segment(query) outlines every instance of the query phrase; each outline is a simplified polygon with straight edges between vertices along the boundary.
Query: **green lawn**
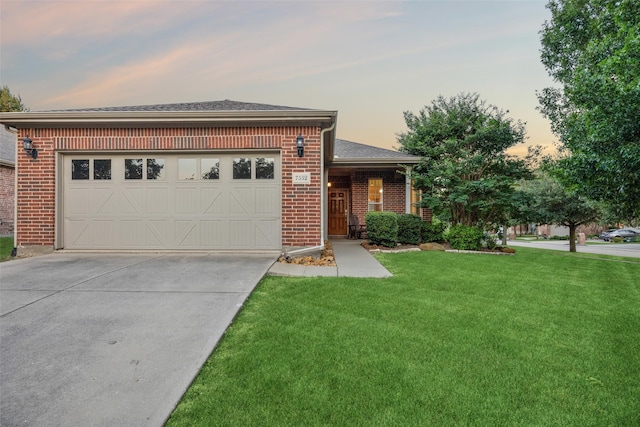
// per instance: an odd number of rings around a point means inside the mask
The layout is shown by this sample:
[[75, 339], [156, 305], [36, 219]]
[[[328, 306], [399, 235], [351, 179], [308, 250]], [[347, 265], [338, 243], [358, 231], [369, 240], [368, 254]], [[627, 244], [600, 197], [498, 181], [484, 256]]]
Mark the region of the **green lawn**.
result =
[[497, 256], [428, 252], [377, 255], [379, 259], [395, 276], [388, 279], [298, 278], [266, 277], [259, 285], [171, 417], [167, 426], [317, 426], [321, 425], [354, 426], [640, 426], [640, 259], [623, 260], [518, 247], [516, 256]]
[[0, 237], [0, 261], [6, 260], [6, 259], [10, 257], [11, 252], [13, 248], [13, 237]]

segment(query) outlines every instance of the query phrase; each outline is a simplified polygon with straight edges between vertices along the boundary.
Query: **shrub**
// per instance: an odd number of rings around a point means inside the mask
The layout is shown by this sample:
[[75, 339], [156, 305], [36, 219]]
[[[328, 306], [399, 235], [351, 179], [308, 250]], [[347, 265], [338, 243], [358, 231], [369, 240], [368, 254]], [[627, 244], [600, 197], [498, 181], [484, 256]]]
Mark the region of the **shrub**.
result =
[[422, 224], [422, 228], [421, 232], [422, 236], [422, 242], [444, 242], [444, 232], [446, 228], [445, 223], [432, 223], [424, 221]]
[[617, 236], [613, 238], [613, 242], [616, 243], [621, 243], [625, 240], [622, 237], [618, 236]]
[[402, 244], [412, 244], [416, 245], [420, 243], [421, 239], [421, 234], [422, 220], [419, 216], [412, 214], [402, 214], [398, 216], [398, 242]]
[[490, 234], [486, 234], [485, 238], [484, 236], [485, 245], [487, 249], [492, 250], [496, 249], [498, 245], [496, 241], [497, 236], [495, 235]]
[[398, 215], [393, 212], [368, 212], [365, 217], [365, 219], [367, 230], [367, 237], [370, 243], [389, 247], [393, 247], [397, 245], [398, 233]]
[[459, 224], [450, 228], [445, 237], [453, 249], [464, 250], [479, 250], [483, 239], [483, 230], [477, 227]]

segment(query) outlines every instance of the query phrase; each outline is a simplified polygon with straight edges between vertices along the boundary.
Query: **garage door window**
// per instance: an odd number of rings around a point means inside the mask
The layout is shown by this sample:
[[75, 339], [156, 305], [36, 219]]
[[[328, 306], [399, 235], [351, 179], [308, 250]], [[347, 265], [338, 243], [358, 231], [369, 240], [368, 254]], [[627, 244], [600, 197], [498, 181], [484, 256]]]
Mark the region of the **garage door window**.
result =
[[72, 161], [72, 180], [89, 180], [90, 175], [89, 174], [89, 159], [76, 159]]
[[111, 159], [94, 159], [93, 163], [94, 167], [93, 175], [95, 180], [111, 180]]
[[164, 171], [165, 165], [165, 159], [149, 158], [147, 160], [147, 180], [165, 180], [165, 175]]
[[274, 179], [274, 168], [275, 162], [274, 158], [256, 158], [256, 179]]
[[197, 173], [197, 160], [194, 158], [189, 158], [185, 159], [178, 159], [178, 180], [195, 180]]
[[233, 179], [251, 179], [251, 158], [233, 158]]
[[142, 159], [124, 159], [125, 171], [125, 180], [135, 180], [142, 179], [143, 168], [142, 167], [143, 163]]
[[201, 168], [202, 176], [201, 174], [202, 179], [207, 180], [215, 180], [219, 179], [219, 175], [220, 171], [219, 167], [220, 165], [220, 159], [216, 158], [205, 158], [201, 160]]

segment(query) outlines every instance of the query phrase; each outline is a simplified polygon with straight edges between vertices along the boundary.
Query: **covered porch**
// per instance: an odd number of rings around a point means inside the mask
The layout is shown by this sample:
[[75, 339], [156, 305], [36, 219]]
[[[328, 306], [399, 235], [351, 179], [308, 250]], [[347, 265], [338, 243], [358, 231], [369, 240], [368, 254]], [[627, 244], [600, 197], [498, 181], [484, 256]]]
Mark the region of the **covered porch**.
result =
[[412, 213], [427, 219], [428, 211], [419, 207], [419, 193], [413, 191], [410, 174], [411, 166], [419, 162], [419, 157], [395, 151], [338, 139], [336, 139], [334, 157], [326, 170], [327, 184], [327, 235], [334, 238], [350, 236], [349, 227], [355, 216], [361, 225], [365, 223], [365, 215], [370, 211], [391, 211], [399, 214]]

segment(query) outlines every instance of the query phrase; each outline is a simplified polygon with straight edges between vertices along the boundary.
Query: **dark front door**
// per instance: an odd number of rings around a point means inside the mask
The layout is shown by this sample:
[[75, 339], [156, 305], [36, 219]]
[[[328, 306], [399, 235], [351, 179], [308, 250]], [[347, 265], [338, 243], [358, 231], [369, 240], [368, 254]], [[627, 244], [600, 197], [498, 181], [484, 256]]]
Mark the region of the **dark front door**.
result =
[[347, 229], [348, 225], [347, 221], [348, 215], [348, 197], [349, 195], [348, 190], [336, 190], [334, 191], [329, 191], [329, 196], [328, 235], [347, 235]]

